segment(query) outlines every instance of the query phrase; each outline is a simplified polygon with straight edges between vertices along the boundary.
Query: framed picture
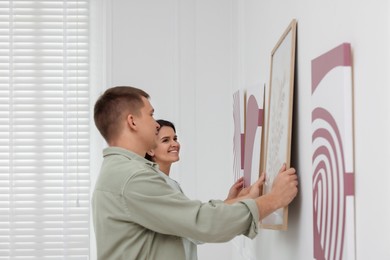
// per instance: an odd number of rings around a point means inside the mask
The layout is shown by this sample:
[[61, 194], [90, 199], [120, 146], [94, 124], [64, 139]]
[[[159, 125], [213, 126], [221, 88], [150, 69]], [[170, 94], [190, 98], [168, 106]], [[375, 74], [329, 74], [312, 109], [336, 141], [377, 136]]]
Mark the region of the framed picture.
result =
[[245, 97], [246, 100], [245, 105], [245, 120], [244, 153], [244, 167], [243, 171], [244, 179], [244, 186], [248, 187], [254, 183], [258, 180], [260, 171], [261, 149], [262, 137], [263, 117], [264, 95], [264, 86], [256, 85], [247, 89]]
[[[266, 135], [262, 155], [262, 164], [261, 171], [266, 171], [266, 179], [263, 188], [263, 194], [269, 193], [272, 187], [274, 180], [283, 164], [286, 163], [288, 169], [290, 165], [291, 138], [292, 128], [293, 103], [294, 83], [295, 54], [296, 44], [296, 32], [297, 22], [293, 19], [278, 41], [271, 54], [271, 61], [269, 91], [267, 115], [265, 127], [266, 131]], [[287, 230], [288, 216], [288, 207], [284, 207], [276, 211], [262, 220], [260, 226], [264, 228], [282, 230]]]
[[244, 149], [245, 141], [244, 143], [245, 133], [245, 110], [244, 112], [245, 104], [245, 92], [240, 89], [233, 93], [233, 118], [234, 124], [233, 147], [233, 165], [234, 181], [236, 181], [241, 177], [243, 177], [244, 163]]
[[263, 120], [264, 92], [264, 85], [255, 85], [249, 87], [245, 90], [239, 90], [233, 93], [233, 111], [234, 127], [233, 150], [234, 163], [233, 165], [234, 179], [235, 181], [241, 177], [244, 177], [244, 187], [248, 187], [258, 180], [260, 171], [261, 152]]

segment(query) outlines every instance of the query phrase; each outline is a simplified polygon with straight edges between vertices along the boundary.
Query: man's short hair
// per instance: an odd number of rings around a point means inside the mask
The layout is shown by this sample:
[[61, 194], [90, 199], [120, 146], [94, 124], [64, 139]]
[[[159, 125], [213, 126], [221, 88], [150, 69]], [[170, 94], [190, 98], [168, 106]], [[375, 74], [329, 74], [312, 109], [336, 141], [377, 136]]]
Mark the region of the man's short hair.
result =
[[105, 140], [108, 142], [114, 137], [118, 136], [121, 131], [123, 126], [122, 123], [130, 113], [136, 115], [140, 114], [140, 110], [144, 105], [142, 97], [149, 98], [149, 95], [144, 91], [135, 87], [125, 86], [117, 86], [108, 89], [99, 97], [94, 106], [94, 120], [97, 128]]

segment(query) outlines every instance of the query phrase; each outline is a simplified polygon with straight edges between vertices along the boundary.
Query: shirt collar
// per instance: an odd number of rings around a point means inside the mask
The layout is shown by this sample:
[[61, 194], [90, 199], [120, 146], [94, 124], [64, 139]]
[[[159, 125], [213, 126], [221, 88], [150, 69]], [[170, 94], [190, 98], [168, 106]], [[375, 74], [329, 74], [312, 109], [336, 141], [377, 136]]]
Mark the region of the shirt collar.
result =
[[158, 168], [158, 165], [155, 163], [148, 160], [129, 150], [119, 147], [108, 147], [103, 150], [103, 157], [109, 156], [112, 155], [121, 155], [127, 157], [127, 158], [132, 160], [136, 160], [151, 166], [155, 168]]

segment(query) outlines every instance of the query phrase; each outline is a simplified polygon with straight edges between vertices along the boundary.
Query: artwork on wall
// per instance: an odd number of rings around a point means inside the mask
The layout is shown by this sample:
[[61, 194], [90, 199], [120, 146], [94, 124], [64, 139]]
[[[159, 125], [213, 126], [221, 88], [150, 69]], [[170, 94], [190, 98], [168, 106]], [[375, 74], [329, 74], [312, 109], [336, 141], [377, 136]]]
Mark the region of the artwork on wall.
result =
[[244, 175], [244, 181], [245, 187], [249, 187], [252, 184], [259, 178], [260, 172], [260, 159], [261, 151], [262, 135], [263, 117], [264, 95], [264, 86], [255, 86], [247, 88], [245, 99], [245, 124], [244, 147], [244, 167], [243, 171]]
[[238, 180], [239, 178], [243, 176], [244, 162], [244, 128], [245, 110], [244, 112], [245, 103], [244, 90], [238, 90], [233, 93], [233, 119], [234, 123], [233, 146], [233, 165], [234, 181]]
[[330, 51], [312, 60], [312, 162], [313, 204], [313, 223], [314, 259], [355, 259], [355, 222], [354, 199], [354, 170], [353, 153], [354, 149], [353, 138], [353, 92], [352, 69], [351, 47], [349, 43], [343, 43]]
[[[233, 95], [234, 142], [233, 146], [234, 152], [234, 163], [233, 167], [234, 171], [234, 179], [236, 180], [244, 175], [245, 186], [249, 186], [255, 182], [259, 177], [260, 167], [261, 152], [263, 120], [264, 115], [263, 111], [264, 105], [264, 92], [265, 90], [263, 85], [256, 85], [245, 88], [247, 90], [238, 90]], [[243, 235], [235, 238], [234, 242], [240, 250], [240, 254], [246, 258], [244, 259], [256, 259], [255, 251], [256, 245], [256, 240], [249, 239]]]
[[[267, 120], [265, 125], [266, 131], [266, 137], [264, 140], [264, 150], [261, 168], [261, 172], [266, 171], [266, 179], [263, 190], [263, 194], [269, 193], [272, 187], [273, 182], [281, 167], [285, 162], [288, 169], [290, 165], [291, 138], [292, 130], [292, 122], [295, 60], [296, 38], [296, 30], [297, 24], [296, 20], [292, 20], [272, 51], [271, 58], [269, 93], [267, 113]], [[283, 230], [287, 230], [288, 210], [288, 206], [278, 210], [268, 216], [261, 221], [261, 227], [265, 228]]]
[[233, 148], [234, 150], [234, 167], [233, 165], [235, 181], [242, 176], [244, 176], [244, 183], [247, 188], [258, 179], [260, 171], [260, 162], [262, 135], [264, 96], [264, 86], [254, 86], [252, 87], [248, 87], [246, 91], [240, 90], [235, 92], [233, 96], [234, 136]]

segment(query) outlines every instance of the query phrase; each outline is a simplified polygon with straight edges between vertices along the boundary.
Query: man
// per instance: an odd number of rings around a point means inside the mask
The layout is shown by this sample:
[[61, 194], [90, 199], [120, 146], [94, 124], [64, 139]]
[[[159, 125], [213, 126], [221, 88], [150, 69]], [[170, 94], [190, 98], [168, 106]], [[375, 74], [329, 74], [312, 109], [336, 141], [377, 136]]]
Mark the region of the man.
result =
[[264, 177], [260, 178], [251, 188], [250, 192], [229, 206], [221, 201], [211, 201], [207, 203], [189, 199], [181, 193], [171, 188], [158, 173], [156, 164], [145, 159], [146, 152], [156, 147], [159, 126], [153, 117], [154, 110], [149, 101], [149, 95], [140, 89], [129, 87], [115, 87], [105, 91], [95, 104], [94, 115], [95, 124], [109, 146], [103, 152], [104, 159], [96, 185], [92, 201], [98, 260], [125, 259], [186, 259], [181, 237], [185, 237], [204, 242], [225, 242], [240, 234], [253, 238], [257, 233], [258, 221], [276, 210], [289, 204], [297, 193], [297, 177], [293, 168], [286, 170], [284, 166], [275, 180], [271, 192], [266, 195], [259, 196]]

